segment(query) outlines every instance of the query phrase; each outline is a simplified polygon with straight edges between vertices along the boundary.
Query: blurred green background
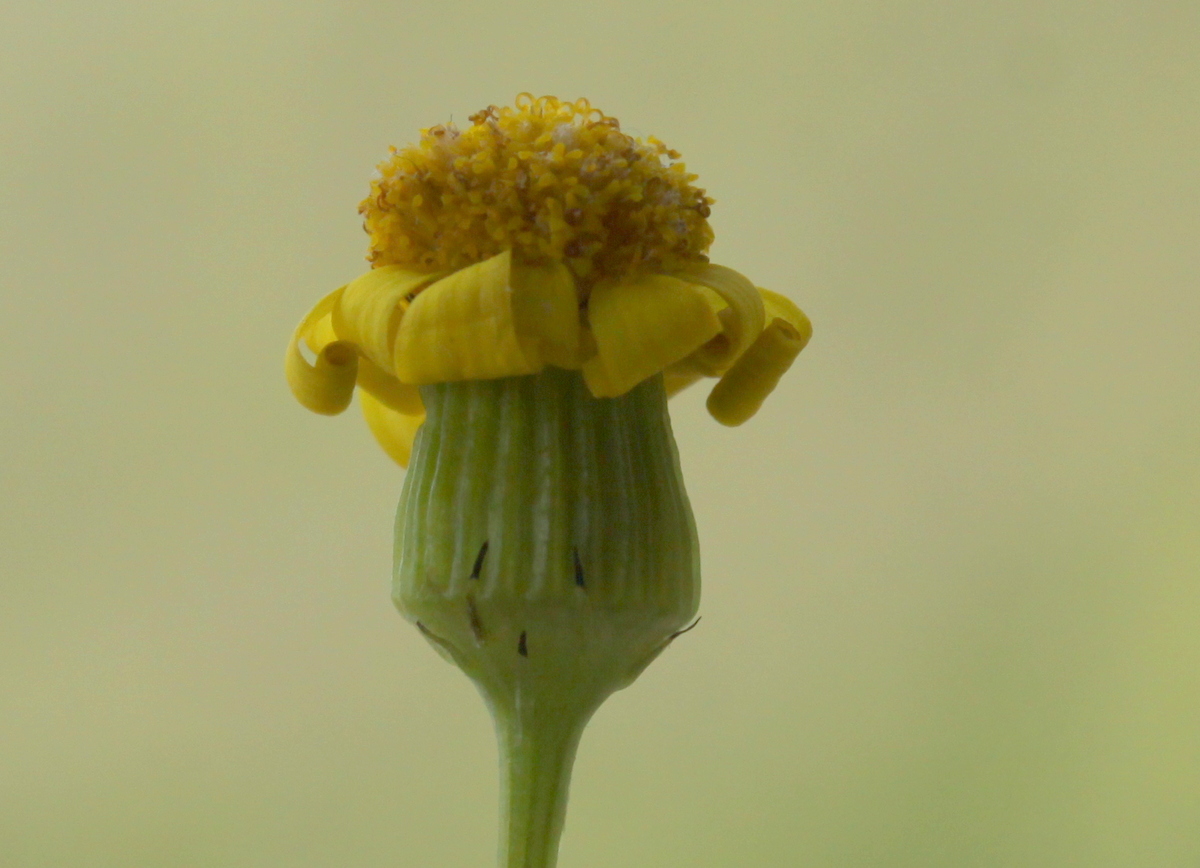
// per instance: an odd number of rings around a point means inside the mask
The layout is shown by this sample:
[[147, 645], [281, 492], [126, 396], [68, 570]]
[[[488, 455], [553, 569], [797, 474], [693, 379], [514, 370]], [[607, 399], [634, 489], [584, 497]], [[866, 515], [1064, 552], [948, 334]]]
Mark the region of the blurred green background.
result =
[[734, 2], [723, 8], [650, 0], [602, 5], [455, 0], [391, 3], [186, 1], [6, 3], [0, 13], [0, 309], [7, 324], [0, 375], [0, 862], [14, 868], [491, 866], [495, 855], [496, 771], [490, 721], [468, 681], [434, 655], [388, 601], [392, 515], [401, 480], [353, 412], [332, 421], [303, 412], [284, 387], [280, 361], [292, 327], [317, 298], [364, 270], [365, 240], [355, 208], [387, 146], [525, 90], [591, 99], [636, 135], [656, 135], [680, 151], [716, 199], [714, 259], [794, 297], [815, 321], [815, 339], [758, 417], [734, 431], [706, 418], [701, 387], [676, 399], [673, 416], [705, 551], [704, 623], [599, 712], [581, 745], [560, 865], [944, 868], [1186, 868], [1200, 864], [1200, 11], [1196, 2]]

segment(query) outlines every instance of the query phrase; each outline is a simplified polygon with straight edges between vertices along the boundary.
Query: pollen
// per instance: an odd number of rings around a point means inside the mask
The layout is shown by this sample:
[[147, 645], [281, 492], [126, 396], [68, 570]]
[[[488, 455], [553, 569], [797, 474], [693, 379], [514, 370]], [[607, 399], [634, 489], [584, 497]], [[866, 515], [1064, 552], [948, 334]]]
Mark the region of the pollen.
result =
[[451, 123], [423, 129], [418, 144], [390, 151], [359, 210], [370, 238], [369, 259], [374, 267], [393, 265], [430, 272], [456, 270], [510, 250], [516, 259], [531, 264], [560, 260], [572, 271], [584, 292], [600, 279], [622, 280], [637, 273], [666, 271], [706, 260], [713, 233], [707, 221], [713, 200], [693, 184], [698, 176], [688, 173], [678, 153], [654, 138], [636, 139], [622, 132], [617, 120], [592, 107], [585, 98], [572, 102], [521, 93], [512, 107], [490, 106], [470, 117], [471, 126], [461, 131]]

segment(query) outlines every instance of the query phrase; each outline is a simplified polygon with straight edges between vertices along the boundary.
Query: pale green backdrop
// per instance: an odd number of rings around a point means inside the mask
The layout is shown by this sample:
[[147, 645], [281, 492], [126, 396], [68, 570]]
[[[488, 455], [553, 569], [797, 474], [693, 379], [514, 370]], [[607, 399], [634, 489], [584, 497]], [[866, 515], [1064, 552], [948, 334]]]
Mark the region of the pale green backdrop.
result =
[[292, 326], [316, 299], [365, 268], [357, 204], [387, 146], [525, 90], [591, 99], [638, 135], [656, 135], [680, 150], [716, 200], [714, 258], [796, 298], [815, 321], [815, 339], [761, 414], [739, 431], [720, 428], [703, 413], [703, 388], [676, 399], [674, 421], [705, 550], [703, 623], [597, 715], [580, 751], [560, 868], [759, 866], [766, 868], [1190, 868], [1200, 861], [1200, 5], [1190, 0], [1071, 2], [632, 2], [17, 2], [0, 12], [0, 862], [10, 868], [485, 868], [493, 863], [496, 787], [491, 725], [469, 682], [432, 653], [389, 603], [390, 529], [401, 480], [353, 412], [332, 421], [305, 413], [286, 393], [280, 362]]

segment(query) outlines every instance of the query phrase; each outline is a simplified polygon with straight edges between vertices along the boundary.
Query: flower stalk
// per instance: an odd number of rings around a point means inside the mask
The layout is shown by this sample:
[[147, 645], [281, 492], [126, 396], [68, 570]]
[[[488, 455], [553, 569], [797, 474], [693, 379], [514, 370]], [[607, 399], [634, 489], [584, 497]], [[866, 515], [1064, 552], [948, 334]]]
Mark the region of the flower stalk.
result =
[[500, 833], [498, 860], [499, 868], [553, 868], [557, 861], [558, 844], [564, 825], [569, 785], [576, 749], [590, 713], [578, 708], [558, 708], [537, 700], [546, 698], [519, 694], [503, 705], [493, 705], [500, 762]]

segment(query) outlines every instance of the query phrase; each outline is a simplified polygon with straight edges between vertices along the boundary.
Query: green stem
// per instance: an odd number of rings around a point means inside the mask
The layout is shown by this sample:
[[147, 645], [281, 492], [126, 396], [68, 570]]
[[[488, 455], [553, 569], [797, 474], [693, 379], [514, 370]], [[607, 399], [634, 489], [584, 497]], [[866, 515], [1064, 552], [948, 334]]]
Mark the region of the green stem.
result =
[[504, 868], [554, 868], [557, 862], [558, 843], [564, 826], [570, 777], [575, 754], [586, 721], [558, 714], [552, 709], [540, 709], [536, 702], [522, 702], [523, 697], [517, 696], [516, 708], [494, 709], [500, 758], [501, 792], [500, 834], [498, 864]]

